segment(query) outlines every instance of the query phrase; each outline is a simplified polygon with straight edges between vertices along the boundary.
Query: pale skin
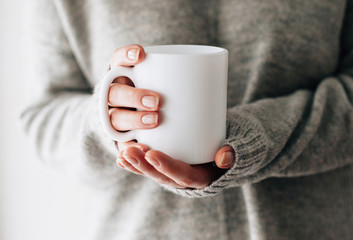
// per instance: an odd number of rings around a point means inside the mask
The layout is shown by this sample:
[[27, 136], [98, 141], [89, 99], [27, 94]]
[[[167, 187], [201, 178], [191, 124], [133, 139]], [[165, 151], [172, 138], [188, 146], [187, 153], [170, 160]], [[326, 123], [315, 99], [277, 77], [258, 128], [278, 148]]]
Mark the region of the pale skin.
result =
[[[118, 142], [117, 144], [120, 151], [116, 161], [117, 165], [122, 168], [135, 174], [144, 176], [153, 179], [155, 182], [169, 186], [182, 189], [201, 189], [207, 186], [213, 181], [221, 176], [225, 171], [233, 166], [235, 161], [234, 152], [230, 146], [225, 146], [219, 149], [214, 158], [215, 164], [190, 165], [183, 162], [156, 150], [151, 150], [147, 145], [133, 141], [127, 142]], [[162, 121], [159, 112], [159, 108], [163, 104], [163, 100], [159, 94], [150, 90], [135, 88], [131, 80], [124, 77], [120, 77], [115, 79], [109, 90], [109, 94], [108, 103], [111, 108], [109, 112], [112, 126], [118, 131], [127, 131], [137, 129], [149, 129], [158, 127]], [[132, 67], [140, 63], [144, 59], [145, 55], [144, 49], [139, 45], [130, 45], [118, 49], [114, 51], [111, 62], [111, 67], [117, 66]]]

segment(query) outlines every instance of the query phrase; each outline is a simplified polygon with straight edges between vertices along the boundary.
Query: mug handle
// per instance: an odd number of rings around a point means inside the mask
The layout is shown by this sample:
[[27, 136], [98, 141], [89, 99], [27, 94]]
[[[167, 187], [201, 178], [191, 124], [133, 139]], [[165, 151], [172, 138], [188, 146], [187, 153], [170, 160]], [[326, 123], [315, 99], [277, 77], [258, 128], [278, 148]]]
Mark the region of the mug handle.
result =
[[103, 79], [99, 95], [99, 109], [100, 117], [103, 129], [109, 137], [116, 141], [123, 142], [130, 141], [136, 138], [136, 134], [135, 130], [131, 130], [127, 132], [120, 132], [116, 130], [112, 127], [108, 110], [109, 110], [108, 105], [108, 93], [113, 80], [120, 76], [125, 76], [132, 80], [133, 78], [133, 72], [132, 68], [126, 67], [114, 67], [106, 73]]

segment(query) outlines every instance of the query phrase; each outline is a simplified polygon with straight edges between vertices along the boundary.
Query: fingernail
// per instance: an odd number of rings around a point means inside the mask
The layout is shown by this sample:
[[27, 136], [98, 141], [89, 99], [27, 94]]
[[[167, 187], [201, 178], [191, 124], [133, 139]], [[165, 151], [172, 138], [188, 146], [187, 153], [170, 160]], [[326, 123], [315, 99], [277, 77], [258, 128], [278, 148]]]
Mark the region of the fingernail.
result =
[[223, 153], [220, 161], [220, 165], [223, 167], [231, 167], [233, 163], [234, 159], [234, 155], [233, 153], [228, 151]]
[[142, 119], [142, 123], [146, 125], [156, 125], [158, 120], [158, 115], [156, 114], [147, 114], [143, 116]]
[[159, 167], [160, 166], [160, 162], [157, 160], [153, 158], [147, 157], [144, 158], [149, 162], [149, 163], [155, 167]]
[[159, 101], [157, 97], [153, 96], [144, 96], [142, 99], [142, 104], [146, 107], [150, 108], [154, 108], [158, 105], [158, 101]]
[[137, 165], [138, 164], [138, 160], [135, 158], [129, 155], [124, 155], [124, 158], [127, 159], [128, 162], [134, 165]]
[[121, 159], [120, 163], [124, 169], [126, 166], [127, 168], [131, 167], [131, 164], [127, 161], [125, 159]]
[[121, 158], [117, 158], [116, 162], [117, 166], [118, 166], [122, 168], [124, 167], [122, 164], [122, 159]]
[[130, 60], [134, 61], [138, 60], [140, 52], [140, 49], [138, 48], [134, 48], [129, 50], [128, 49], [127, 56]]

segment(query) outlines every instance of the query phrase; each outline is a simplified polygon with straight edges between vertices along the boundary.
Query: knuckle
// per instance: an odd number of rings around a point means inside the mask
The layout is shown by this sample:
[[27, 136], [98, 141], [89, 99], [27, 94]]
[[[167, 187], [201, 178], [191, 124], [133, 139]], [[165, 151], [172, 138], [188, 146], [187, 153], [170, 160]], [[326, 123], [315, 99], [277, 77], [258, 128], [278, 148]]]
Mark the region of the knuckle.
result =
[[123, 83], [113, 83], [110, 88], [108, 95], [108, 101], [110, 105], [113, 105], [125, 107], [136, 108], [140, 106], [139, 101], [140, 95], [139, 90], [135, 88]]
[[121, 57], [119, 57], [121, 49], [122, 48], [118, 48], [114, 50], [112, 55], [111, 58], [111, 66], [114, 66], [119, 65], [119, 58]]
[[131, 46], [127, 46], [119, 48], [118, 48], [114, 50], [111, 59], [111, 65], [115, 66], [119, 66], [124, 62], [126, 54], [125, 54], [130, 47]]
[[119, 96], [119, 94], [123, 94], [122, 93], [131, 91], [131, 88], [124, 83], [113, 83], [111, 87], [116, 95]]

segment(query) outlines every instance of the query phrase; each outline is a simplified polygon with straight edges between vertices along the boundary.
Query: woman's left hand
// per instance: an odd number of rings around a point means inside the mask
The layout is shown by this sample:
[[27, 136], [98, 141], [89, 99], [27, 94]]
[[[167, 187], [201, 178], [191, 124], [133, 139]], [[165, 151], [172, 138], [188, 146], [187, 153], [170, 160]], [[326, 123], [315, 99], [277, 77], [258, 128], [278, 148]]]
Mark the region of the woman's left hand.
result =
[[221, 176], [225, 171], [233, 166], [235, 161], [233, 149], [229, 146], [225, 146], [219, 149], [215, 157], [216, 167], [211, 163], [196, 165], [190, 165], [179, 160], [177, 160], [159, 151], [153, 150], [149, 150], [147, 146], [141, 143], [130, 142], [126, 143], [118, 143], [118, 147], [120, 152], [116, 162], [118, 166], [136, 174], [151, 178], [158, 183], [169, 186], [183, 189], [187, 188], [196, 189], [202, 189]]

